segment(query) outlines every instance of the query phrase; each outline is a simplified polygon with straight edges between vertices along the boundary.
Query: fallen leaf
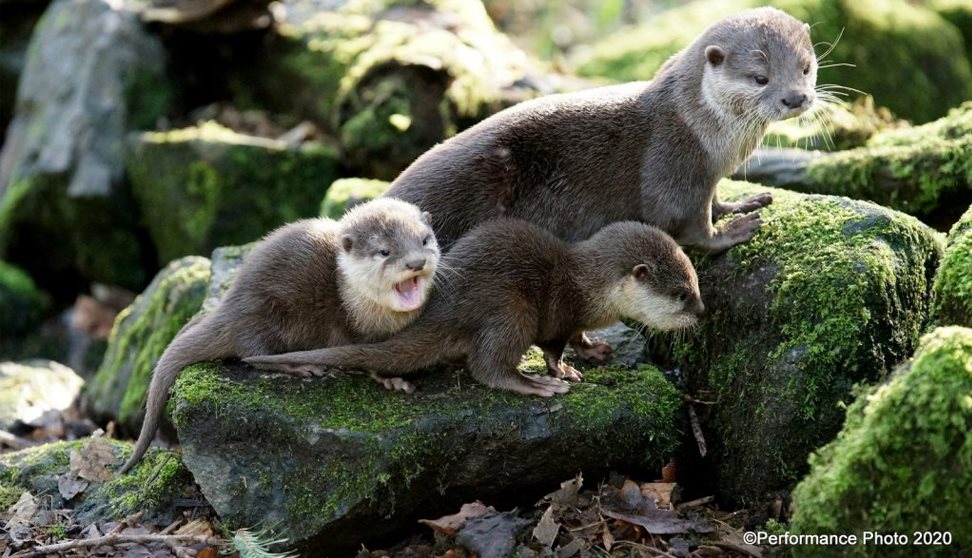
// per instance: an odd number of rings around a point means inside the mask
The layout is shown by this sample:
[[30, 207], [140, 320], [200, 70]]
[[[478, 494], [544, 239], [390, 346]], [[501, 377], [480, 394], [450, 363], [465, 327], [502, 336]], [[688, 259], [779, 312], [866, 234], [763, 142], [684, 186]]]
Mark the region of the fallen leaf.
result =
[[551, 547], [556, 539], [559, 531], [559, 524], [553, 518], [553, 504], [546, 509], [537, 525], [533, 530], [532, 535], [541, 544], [546, 547]]
[[652, 500], [657, 508], [662, 509], [672, 509], [672, 499], [677, 499], [678, 485], [674, 483], [645, 483], [640, 486], [640, 491], [644, 497]]
[[209, 521], [205, 519], [196, 519], [179, 528], [175, 533], [181, 535], [190, 535], [211, 537], [214, 535], [214, 531]]
[[197, 558], [218, 558], [218, 553], [216, 549], [212, 547], [206, 547], [201, 550], [197, 553]]
[[615, 541], [615, 539], [613, 535], [609, 529], [605, 528], [602, 534], [602, 543], [606, 551], [610, 552], [611, 549]]
[[616, 512], [611, 510], [602, 508], [602, 513], [606, 516], [639, 526], [645, 529], [648, 533], [658, 535], [679, 534], [692, 532], [699, 533], [711, 533], [715, 528], [703, 522], [680, 519], [675, 512], [660, 510], [650, 510], [637, 514]]
[[110, 468], [114, 466], [116, 462], [111, 444], [103, 437], [93, 437], [90, 442], [80, 448], [80, 451], [72, 451], [70, 457], [70, 470], [76, 472], [79, 477], [96, 482], [103, 482], [113, 479], [114, 475]]
[[558, 507], [574, 507], [578, 505], [578, 497], [580, 489], [583, 484], [583, 476], [579, 471], [575, 478], [562, 482], [558, 490], [547, 495], [551, 502]]
[[58, 477], [58, 489], [62, 497], [68, 502], [89, 486], [89, 481], [79, 478], [76, 472], [69, 470]]
[[472, 553], [476, 554], [480, 558], [507, 558], [513, 554], [516, 536], [530, 524], [528, 520], [518, 517], [515, 512], [490, 513], [471, 519], [466, 524], [456, 535], [456, 541]]
[[677, 476], [677, 468], [673, 461], [662, 468], [662, 482], [672, 483], [676, 482]]
[[18, 545], [32, 538], [31, 523], [38, 510], [38, 504], [36, 500], [30, 493], [25, 491], [14, 505], [9, 508], [8, 513], [12, 515], [4, 527], [10, 539]]
[[570, 558], [574, 556], [584, 548], [583, 540], [576, 538], [571, 541], [571, 542], [557, 550], [556, 553], [557, 558]]
[[464, 504], [457, 514], [445, 516], [433, 520], [425, 519], [418, 520], [418, 522], [428, 526], [434, 530], [448, 536], [452, 536], [464, 526], [468, 520], [482, 516], [487, 513], [496, 511], [494, 508], [485, 506], [482, 502], [477, 501], [472, 503]]

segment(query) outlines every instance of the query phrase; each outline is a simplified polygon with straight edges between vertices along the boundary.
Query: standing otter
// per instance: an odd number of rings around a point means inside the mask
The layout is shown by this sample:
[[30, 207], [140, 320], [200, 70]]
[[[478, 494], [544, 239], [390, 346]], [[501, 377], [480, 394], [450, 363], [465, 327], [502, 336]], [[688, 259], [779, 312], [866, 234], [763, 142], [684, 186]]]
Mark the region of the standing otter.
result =
[[125, 473], [143, 456], [155, 434], [170, 388], [181, 368], [203, 360], [257, 355], [380, 340], [403, 328], [418, 315], [427, 299], [438, 263], [439, 250], [426, 214], [413, 205], [394, 199], [379, 199], [353, 208], [339, 221], [324, 218], [302, 220], [284, 226], [267, 235], [250, 253], [221, 305], [211, 313], [192, 319], [177, 335], [159, 358], [148, 390], [145, 416], [135, 450], [119, 472]]
[[[561, 359], [568, 339], [583, 329], [607, 325], [625, 316], [661, 330], [692, 326], [703, 309], [693, 265], [671, 237], [656, 228], [635, 221], [610, 224], [587, 240], [571, 245], [536, 225], [518, 219], [498, 219], [484, 223], [460, 239], [442, 259], [443, 272], [423, 313], [410, 325], [383, 342], [246, 358], [247, 364], [304, 375], [321, 375], [327, 365], [367, 369], [377, 373], [394, 374], [411, 372], [440, 363], [464, 361], [473, 378], [491, 387], [543, 396], [566, 392], [570, 387], [564, 380], [579, 381], [581, 375]], [[541, 348], [552, 377], [531, 378], [516, 371], [519, 360], [532, 343]], [[408, 392], [410, 386], [395, 385]]]
[[769, 192], [732, 204], [717, 201], [716, 182], [739, 166], [759, 144], [770, 121], [798, 116], [814, 103], [817, 64], [807, 25], [775, 8], [757, 8], [721, 19], [664, 64], [651, 82], [637, 82], [539, 98], [502, 111], [424, 153], [394, 181], [385, 196], [406, 200], [432, 213], [432, 225], [443, 251], [478, 223], [501, 216], [517, 217], [537, 224], [568, 241], [584, 239], [611, 222], [635, 219], [661, 228], [681, 244], [717, 253], [751, 238], [761, 223], [757, 214], [741, 215], [717, 230], [712, 222], [723, 214], [750, 212], [772, 202]]

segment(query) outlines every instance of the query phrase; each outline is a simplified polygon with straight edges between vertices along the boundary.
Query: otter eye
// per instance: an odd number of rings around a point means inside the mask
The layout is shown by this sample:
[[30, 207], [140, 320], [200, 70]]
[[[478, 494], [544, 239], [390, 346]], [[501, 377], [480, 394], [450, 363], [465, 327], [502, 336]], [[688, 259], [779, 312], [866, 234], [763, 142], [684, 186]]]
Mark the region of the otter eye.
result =
[[390, 255], [390, 251], [388, 250], [383, 250], [385, 249], [381, 250], [380, 249], [379, 254], [383, 257], [387, 257]]
[[424, 246], [426, 246], [428, 243], [431, 237], [432, 236], [428, 235], [423, 239], [422, 244]]
[[767, 77], [762, 75], [758, 75], [754, 76], [754, 81], [759, 85], [766, 85], [769, 81]]
[[804, 75], [808, 75], [810, 70], [810, 66], [811, 65], [807, 64], [804, 69], [803, 72]]
[[686, 301], [688, 297], [687, 293], [683, 292], [680, 292], [676, 297], [677, 301], [680, 302], [684, 302]]

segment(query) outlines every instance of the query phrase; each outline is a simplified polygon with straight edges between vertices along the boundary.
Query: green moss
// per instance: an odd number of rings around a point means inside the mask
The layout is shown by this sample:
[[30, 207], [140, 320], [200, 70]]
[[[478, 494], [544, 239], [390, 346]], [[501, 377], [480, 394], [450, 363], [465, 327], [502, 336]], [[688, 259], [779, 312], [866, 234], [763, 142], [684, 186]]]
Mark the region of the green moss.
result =
[[972, 5], [966, 0], [929, 0], [928, 6], [945, 19], [954, 25], [962, 34], [965, 47], [965, 53], [967, 58], [972, 62]]
[[[803, 533], [859, 533], [866, 531], [912, 535], [916, 531], [949, 531], [954, 539], [949, 546], [922, 546], [921, 556], [959, 556], [972, 549], [972, 534], [967, 521], [972, 515], [972, 475], [967, 474], [972, 466], [972, 329], [954, 327], [938, 329], [924, 337], [914, 359], [889, 380], [849, 407], [846, 425], [835, 441], [815, 453], [811, 459], [812, 471], [794, 491], [793, 531]], [[915, 546], [857, 546], [841, 548], [842, 556], [915, 556]], [[801, 546], [793, 549], [796, 556], [832, 556], [835, 548], [823, 546]]]
[[667, 58], [688, 44], [710, 24], [722, 17], [745, 9], [768, 4], [782, 9], [799, 19], [813, 24], [812, 37], [820, 52], [843, 31], [843, 36], [827, 60], [853, 64], [857, 67], [834, 67], [821, 70], [818, 81], [852, 87], [872, 95], [880, 106], [886, 106], [899, 116], [922, 122], [942, 116], [948, 108], [972, 97], [972, 70], [966, 57], [954, 54], [963, 51], [962, 37], [957, 28], [928, 8], [902, 0], [736, 0], [732, 2], [706, 0], [670, 10], [644, 23], [614, 34], [594, 46], [588, 59], [580, 64], [578, 70], [582, 75], [603, 76], [625, 81], [651, 78]]
[[[682, 398], [657, 369], [597, 369], [586, 372], [587, 382], [574, 387], [570, 394], [547, 401], [489, 389], [462, 375], [447, 377], [434, 373], [433, 385], [419, 388], [436, 392], [436, 396], [390, 394], [361, 375], [342, 374], [323, 383], [283, 381], [278, 377], [241, 376], [236, 370], [229, 374], [221, 363], [205, 363], [188, 367], [179, 376], [169, 405], [186, 454], [200, 485], [223, 519], [233, 525], [280, 522], [285, 535], [300, 539], [363, 507], [390, 515], [408, 497], [408, 486], [438, 487], [441, 492], [450, 484], [450, 464], [461, 457], [456, 451], [456, 440], [473, 432], [480, 443], [500, 446], [528, 431], [545, 432], [548, 420], [558, 422], [557, 448], [601, 448], [597, 454], [659, 465], [676, 448]], [[221, 472], [201, 470], [209, 460], [194, 460], [197, 452], [212, 455], [214, 437], [237, 448], [252, 442], [257, 430], [263, 443], [290, 446], [291, 457], [282, 468], [278, 461], [249, 456], [251, 449], [239, 449], [237, 466], [248, 472], [239, 483], [209, 480]], [[240, 501], [282, 501], [277, 507], [254, 509]], [[540, 366], [540, 359], [531, 354], [520, 367], [529, 371]], [[327, 449], [328, 459], [311, 456], [303, 445]], [[639, 435], [622, 437], [611, 435], [621, 428]]]
[[0, 202], [0, 256], [26, 269], [42, 287], [57, 291], [77, 278], [136, 289], [141, 288], [147, 279], [134, 209], [130, 199], [123, 193], [110, 198], [89, 196], [73, 197], [68, 194], [68, 182], [65, 176], [39, 175], [31, 178], [16, 180], [6, 189]]
[[186, 487], [192, 485], [192, 476], [182, 463], [177, 454], [167, 451], [158, 451], [147, 454], [131, 472], [108, 481], [103, 488], [110, 503], [111, 515], [116, 518], [125, 517], [138, 511], [153, 510], [161, 510], [171, 505], [174, 498], [178, 497]]
[[871, 201], [922, 217], [930, 216], [943, 209], [944, 200], [962, 201], [972, 199], [972, 102], [968, 102], [950, 112], [948, 116], [923, 126], [877, 133], [868, 142], [866, 147], [846, 151], [812, 161], [807, 168], [805, 185], [799, 187], [804, 190], [817, 193], [838, 194]]
[[972, 327], [972, 207], [970, 207], [949, 233], [945, 254], [936, 276], [933, 288], [934, 302], [932, 312], [935, 322], [941, 325], [963, 325]]
[[87, 395], [93, 414], [105, 420], [115, 420], [125, 431], [136, 432], [147, 389], [155, 364], [169, 343], [183, 326], [199, 311], [206, 293], [210, 276], [209, 260], [199, 257], [189, 257], [173, 262], [159, 273], [148, 288], [127, 308], [117, 316], [105, 357], [95, 376], [87, 387]]
[[0, 260], [0, 335], [7, 336], [22, 334], [27, 332], [39, 323], [42, 312], [43, 300], [39, 291], [30, 276], [21, 269]]
[[[809, 451], [830, 439], [842, 423], [843, 413], [838, 404], [849, 399], [852, 383], [878, 379], [909, 354], [927, 323], [931, 274], [941, 254], [939, 239], [916, 219], [875, 206], [838, 198], [802, 195], [773, 189], [774, 203], [760, 211], [764, 223], [755, 237], [717, 258], [699, 258], [695, 261], [711, 313], [690, 337], [661, 336], [651, 344], [656, 355], [694, 373], [690, 375], [693, 390], [713, 393], [721, 402], [705, 418], [718, 435], [712, 446], [719, 471], [719, 490], [732, 499], [758, 498], [765, 491], [782, 488], [799, 477]], [[768, 189], [743, 183], [722, 181], [719, 194], [731, 200]]]
[[18, 501], [24, 491], [24, 489], [6, 485], [0, 481], [0, 510], [6, 511], [14, 504]]
[[185, 255], [210, 253], [216, 246], [243, 243], [258, 239], [273, 228], [300, 218], [314, 216], [325, 187], [337, 176], [337, 155], [332, 148], [317, 144], [291, 149], [281, 142], [240, 135], [211, 122], [199, 127], [160, 133], [148, 133], [143, 135], [128, 162], [128, 173], [146, 225], [158, 250], [160, 264]]
[[360, 178], [347, 178], [334, 181], [328, 189], [321, 205], [320, 215], [337, 220], [341, 218], [347, 209], [354, 205], [379, 197], [388, 189], [389, 183], [384, 181]]

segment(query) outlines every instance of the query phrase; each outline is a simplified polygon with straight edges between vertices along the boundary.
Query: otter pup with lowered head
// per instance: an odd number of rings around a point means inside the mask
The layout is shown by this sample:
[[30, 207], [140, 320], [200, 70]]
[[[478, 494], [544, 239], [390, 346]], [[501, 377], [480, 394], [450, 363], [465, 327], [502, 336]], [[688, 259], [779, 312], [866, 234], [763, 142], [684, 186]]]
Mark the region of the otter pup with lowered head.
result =
[[477, 223], [502, 216], [518, 217], [539, 225], [568, 241], [585, 239], [611, 222], [635, 219], [661, 228], [681, 244], [717, 253], [750, 239], [761, 222], [756, 214], [741, 215], [717, 230], [712, 221], [727, 213], [752, 211], [772, 202], [768, 192], [733, 204], [718, 202], [715, 184], [741, 164], [760, 142], [770, 121], [798, 116], [814, 103], [817, 62], [809, 34], [809, 26], [775, 8], [758, 8], [732, 15], [713, 24], [689, 46], [669, 59], [650, 82], [637, 82], [538, 98], [503, 110], [424, 153], [395, 180], [385, 196], [406, 200], [432, 213], [432, 226], [444, 251]]
[[[661, 330], [692, 326], [703, 309], [693, 265], [672, 238], [655, 227], [636, 222], [617, 222], [606, 227], [587, 240], [570, 245], [536, 225], [517, 219], [498, 219], [484, 223], [461, 238], [443, 258], [441, 266], [444, 270], [423, 313], [411, 324], [384, 342], [244, 358], [250, 365], [302, 375], [322, 375], [326, 366], [358, 368], [389, 375], [412, 372], [440, 363], [463, 361], [474, 378], [488, 386], [528, 394], [547, 396], [568, 391], [566, 380], [577, 381], [581, 376], [561, 359], [567, 340], [581, 330], [610, 324], [625, 316]], [[552, 377], [531, 378], [516, 371], [519, 360], [532, 343], [541, 348]]]
[[135, 450], [119, 472], [126, 472], [144, 455], [155, 433], [170, 389], [180, 369], [197, 362], [219, 358], [242, 357], [380, 340], [402, 329], [417, 316], [427, 300], [439, 259], [439, 250], [427, 216], [412, 204], [392, 199], [378, 199], [352, 208], [340, 221], [322, 218], [301, 220], [284, 226], [267, 235], [248, 255], [235, 282], [218, 308], [209, 314], [192, 319], [177, 335], [159, 358], [148, 390], [145, 416]]

